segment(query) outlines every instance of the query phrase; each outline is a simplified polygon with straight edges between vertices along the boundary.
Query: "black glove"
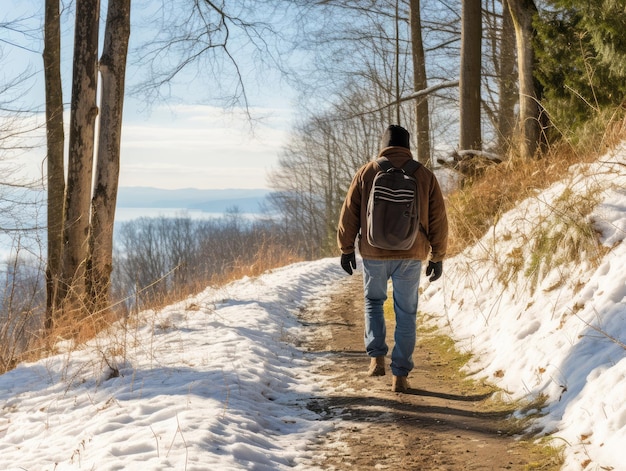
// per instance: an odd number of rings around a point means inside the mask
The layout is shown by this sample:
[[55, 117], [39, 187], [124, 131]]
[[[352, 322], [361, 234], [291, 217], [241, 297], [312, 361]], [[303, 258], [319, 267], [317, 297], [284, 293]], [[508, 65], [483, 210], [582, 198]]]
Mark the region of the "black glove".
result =
[[355, 253], [353, 252], [349, 254], [342, 254], [340, 263], [342, 268], [350, 275], [352, 275], [353, 271], [353, 269], [356, 269], [356, 260]]
[[426, 275], [430, 277], [428, 281], [433, 282], [440, 278], [442, 274], [443, 268], [443, 262], [441, 261], [436, 262], [430, 261], [426, 270]]

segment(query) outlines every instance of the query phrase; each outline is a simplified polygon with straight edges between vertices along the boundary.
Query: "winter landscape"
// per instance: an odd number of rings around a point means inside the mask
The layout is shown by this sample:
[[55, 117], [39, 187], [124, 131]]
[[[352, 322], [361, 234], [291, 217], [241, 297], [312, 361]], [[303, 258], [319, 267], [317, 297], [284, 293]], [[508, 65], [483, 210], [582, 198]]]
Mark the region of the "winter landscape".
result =
[[[324, 395], [324, 383], [310, 373], [315, 362], [328, 361], [309, 356], [295, 345], [305, 332], [296, 315], [301, 308], [322, 303], [344, 275], [335, 257], [281, 267], [256, 278], [245, 278], [218, 289], [210, 289], [159, 311], [142, 312], [132, 321], [114, 327], [83, 347], [59, 343], [56, 356], [24, 364], [1, 376], [0, 468], [8, 470], [118, 470], [122, 469], [255, 470], [313, 469], [309, 445], [321, 439], [334, 424], [306, 408], [308, 399]], [[502, 217], [476, 245], [446, 262], [443, 281], [430, 286], [423, 280], [420, 313], [457, 341], [459, 350], [474, 353], [466, 372], [495, 383], [510, 400], [545, 398], [545, 408], [517, 413], [539, 415], [530, 426], [538, 438], [547, 436], [554, 447], [562, 447], [565, 458], [563, 470], [598, 469], [625, 470], [622, 448], [626, 440], [626, 276], [624, 272], [626, 221], [626, 144], [592, 164], [572, 167], [562, 181], [528, 199]], [[586, 252], [579, 233], [586, 226], [598, 232], [603, 249]], [[548, 250], [541, 263], [534, 263], [550, 236], [562, 242]], [[571, 248], [580, 251], [575, 258], [562, 256]], [[580, 211], [583, 202], [590, 211]]]

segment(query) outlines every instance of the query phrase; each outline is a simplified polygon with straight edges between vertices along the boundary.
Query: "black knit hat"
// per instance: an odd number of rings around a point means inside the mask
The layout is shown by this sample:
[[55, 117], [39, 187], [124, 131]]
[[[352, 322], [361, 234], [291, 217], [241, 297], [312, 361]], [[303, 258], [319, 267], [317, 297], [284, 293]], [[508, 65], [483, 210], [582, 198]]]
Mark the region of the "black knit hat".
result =
[[382, 136], [381, 143], [381, 149], [386, 147], [395, 146], [404, 147], [408, 149], [410, 148], [409, 139], [410, 141], [410, 136], [408, 131], [402, 127], [398, 125], [390, 125], [385, 131]]

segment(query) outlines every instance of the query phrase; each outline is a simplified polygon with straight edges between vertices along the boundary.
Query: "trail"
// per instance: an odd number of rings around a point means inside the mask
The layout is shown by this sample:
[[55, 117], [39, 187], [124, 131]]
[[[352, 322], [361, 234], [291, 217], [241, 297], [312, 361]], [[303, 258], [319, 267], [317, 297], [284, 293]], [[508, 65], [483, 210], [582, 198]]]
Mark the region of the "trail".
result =
[[[418, 342], [414, 355], [415, 368], [409, 376], [410, 394], [391, 393], [390, 358], [386, 359], [387, 374], [382, 377], [368, 377], [366, 373], [369, 363], [363, 347], [363, 309], [362, 276], [358, 273], [338, 284], [336, 291], [322, 308], [305, 310], [301, 316], [302, 321], [316, 332], [304, 346], [312, 353], [328, 360], [313, 373], [319, 375], [325, 394], [311, 402], [309, 406], [337, 424], [331, 433], [321, 438], [316, 446], [317, 464], [325, 470], [382, 470], [386, 469], [435, 471], [468, 470], [556, 470], [555, 457], [510, 435], [511, 422], [506, 420], [514, 408], [494, 401], [490, 390], [484, 386], [473, 387], [449, 374], [450, 370], [429, 347]], [[387, 325], [387, 340], [391, 350], [393, 343], [393, 325]]]

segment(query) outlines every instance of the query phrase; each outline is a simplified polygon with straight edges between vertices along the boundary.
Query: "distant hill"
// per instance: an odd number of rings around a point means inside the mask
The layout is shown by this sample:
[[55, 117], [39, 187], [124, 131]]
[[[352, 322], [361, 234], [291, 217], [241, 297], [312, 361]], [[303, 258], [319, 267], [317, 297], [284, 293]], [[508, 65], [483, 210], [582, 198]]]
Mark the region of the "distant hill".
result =
[[191, 188], [171, 190], [148, 187], [120, 187], [118, 191], [117, 208], [180, 208], [192, 210], [199, 210], [214, 213], [222, 213], [235, 207], [245, 213], [261, 213], [261, 205], [270, 190], [260, 189], [234, 189], [212, 190], [195, 189]]

